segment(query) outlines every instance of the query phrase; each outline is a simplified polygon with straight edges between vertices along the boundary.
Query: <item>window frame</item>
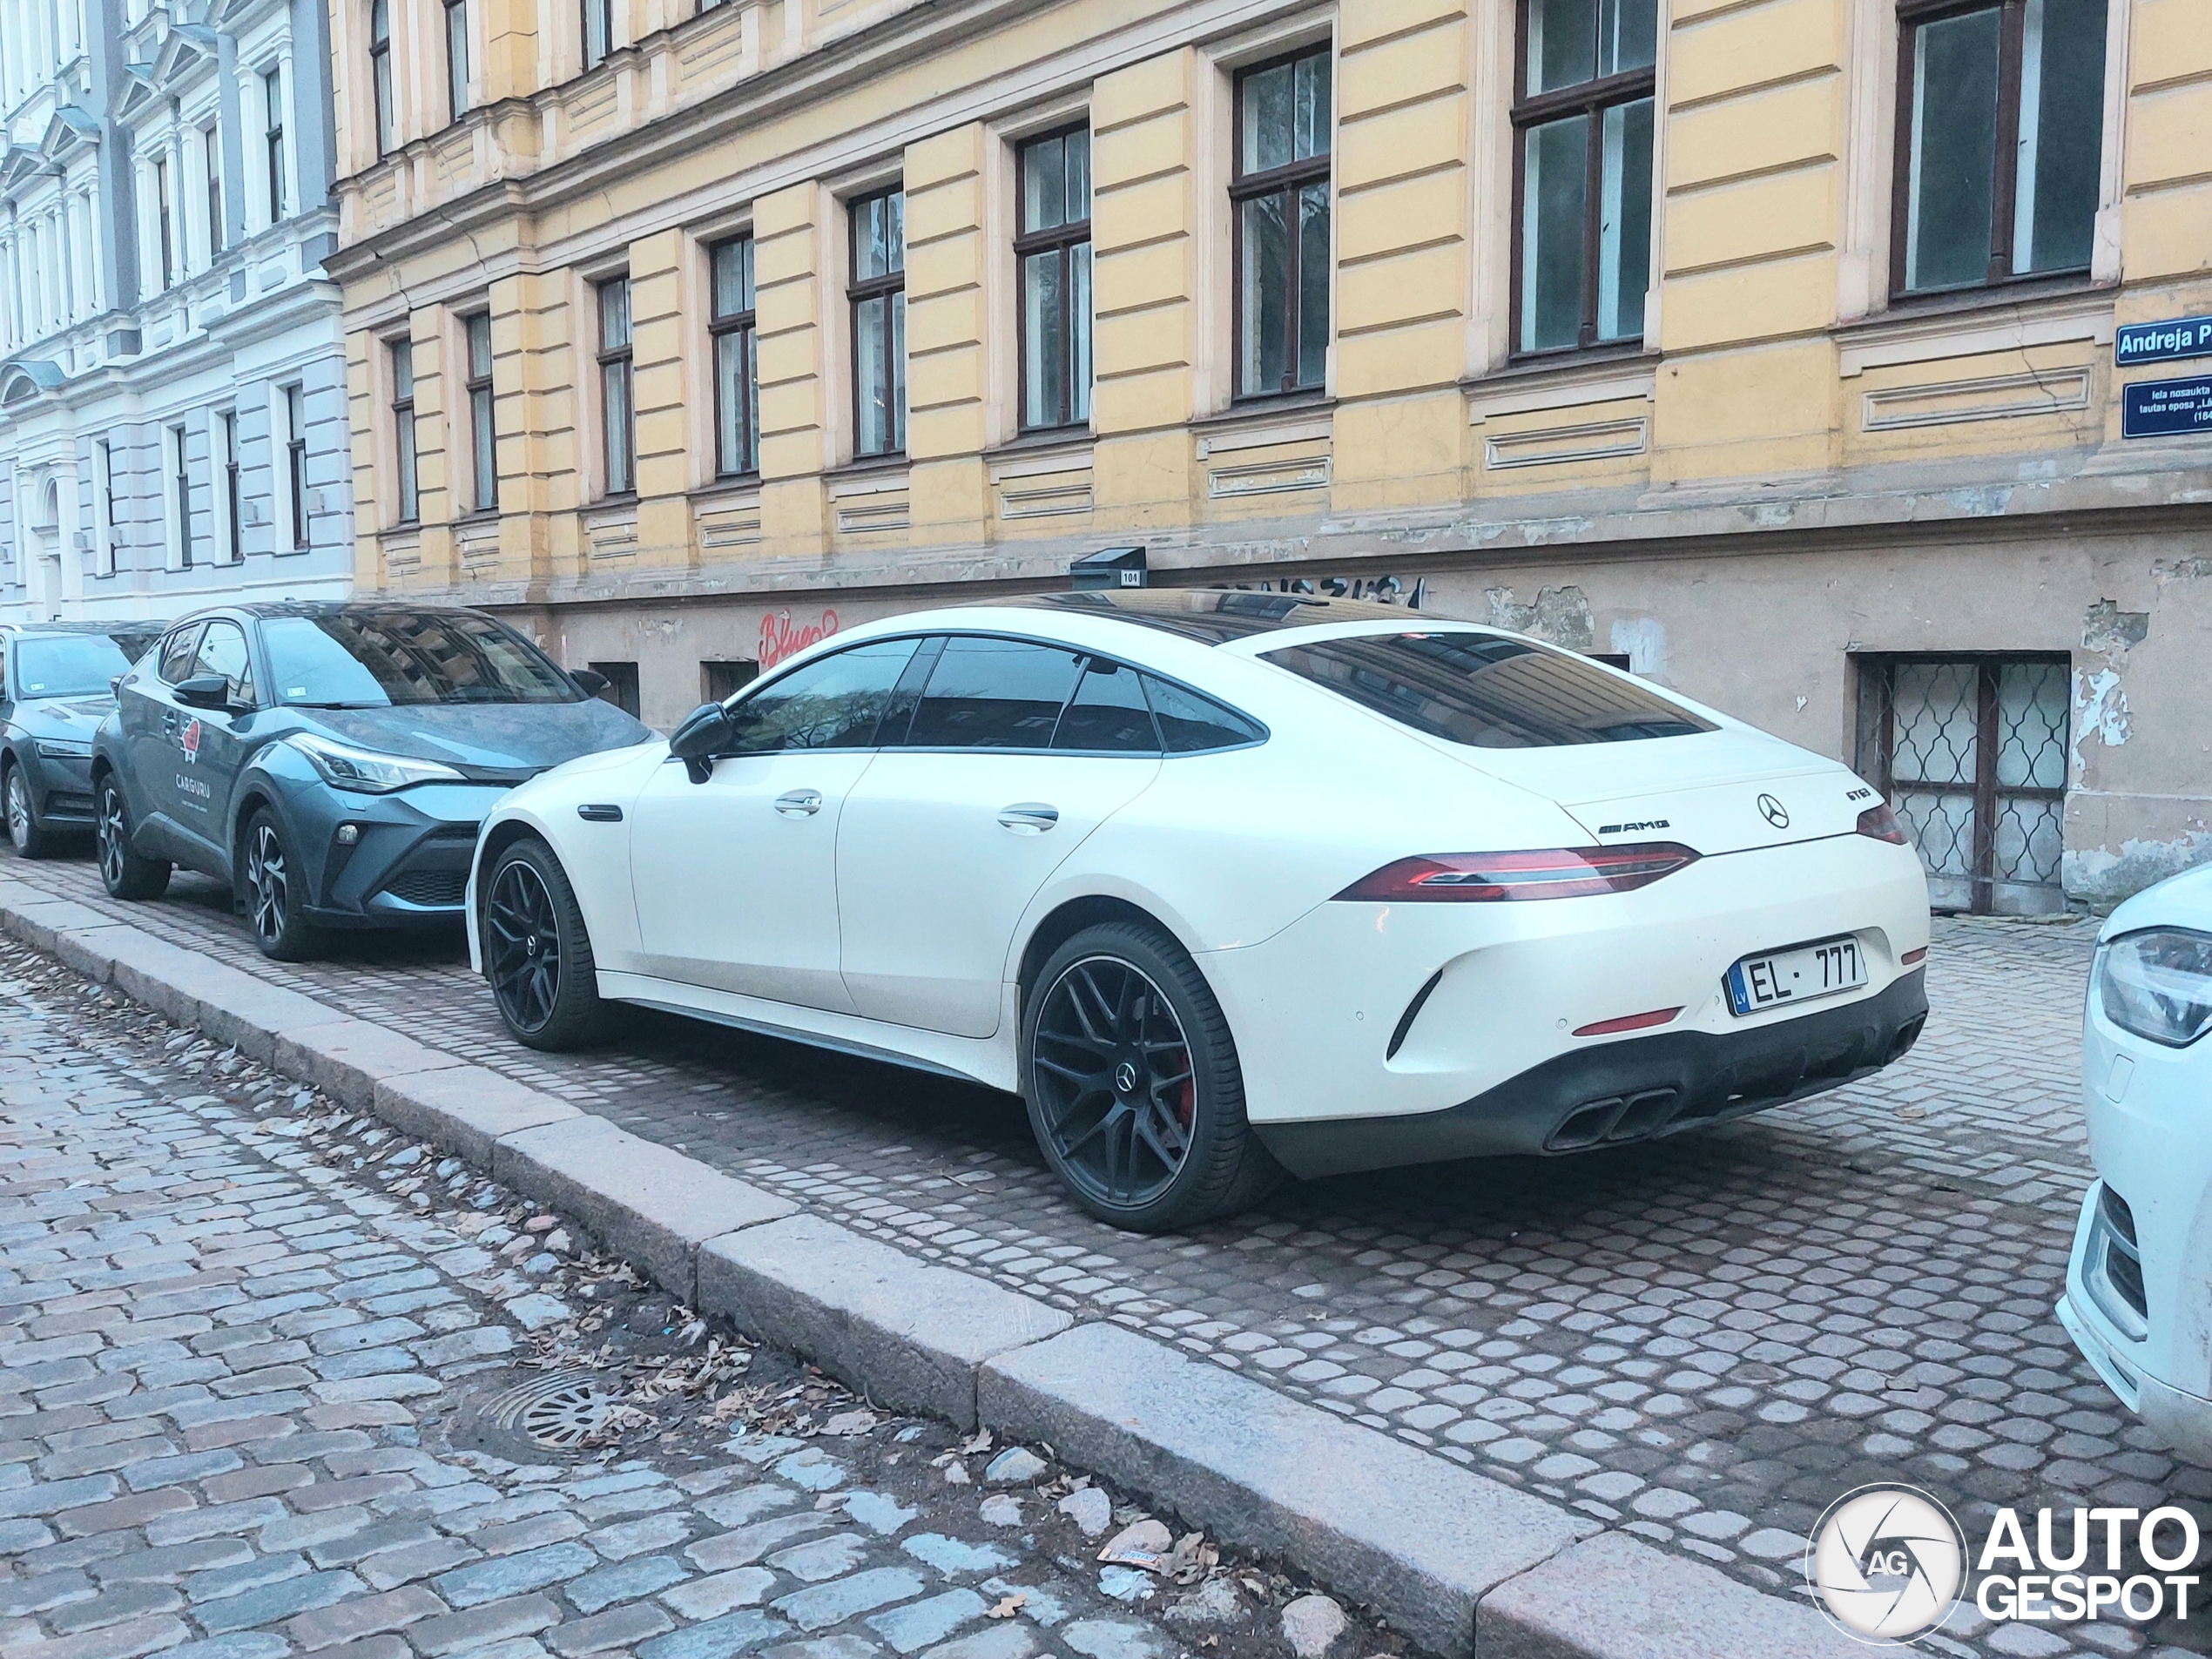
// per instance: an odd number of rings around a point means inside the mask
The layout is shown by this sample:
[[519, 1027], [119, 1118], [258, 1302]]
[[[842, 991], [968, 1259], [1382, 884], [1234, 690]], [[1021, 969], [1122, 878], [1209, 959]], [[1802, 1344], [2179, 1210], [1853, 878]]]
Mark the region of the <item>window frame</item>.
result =
[[[1646, 349], [1649, 332], [1610, 341], [1598, 340], [1599, 270], [1602, 261], [1603, 118], [1606, 111], [1649, 98], [1653, 101], [1656, 150], [1660, 111], [1656, 96], [1656, 49], [1654, 64], [1533, 95], [1527, 92], [1531, 0], [1515, 0], [1515, 30], [1511, 135], [1512, 166], [1510, 253], [1509, 359], [1515, 361], [1557, 361], [1575, 354], [1634, 354]], [[1581, 307], [1575, 345], [1523, 349], [1527, 138], [1528, 130], [1578, 113], [1587, 115]], [[1663, 3], [1655, 24], [1662, 38], [1668, 23]], [[1655, 172], [1654, 201], [1660, 187]]]
[[[2022, 285], [2075, 283], [2092, 275], [2095, 254], [2093, 236], [2090, 262], [2078, 266], [2015, 273], [2012, 269], [2018, 206], [2020, 126], [2024, 93], [2023, 73], [2027, 0], [1895, 0], [1898, 51], [1892, 174], [1889, 300], [1896, 307], [1978, 293], [1994, 294]], [[1998, 101], [1992, 183], [1991, 254], [1986, 272], [1981, 282], [1918, 289], [1907, 288], [1907, 257], [1910, 233], [1916, 42], [1919, 28], [1983, 11], [1999, 12]], [[2108, 84], [2113, 69], [2108, 58], [2104, 70]]]
[[395, 93], [391, 57], [390, 0], [369, 0], [369, 55], [373, 126], [377, 158], [381, 160], [398, 149]]
[[94, 441], [92, 455], [96, 533], [94, 577], [113, 577], [117, 567], [118, 503], [113, 439], [104, 435]]
[[271, 226], [279, 223], [287, 216], [287, 207], [286, 187], [287, 169], [285, 140], [282, 75], [282, 64], [273, 64], [260, 73], [265, 117], [264, 134], [268, 176], [268, 216]]
[[[470, 477], [470, 513], [496, 514], [499, 509], [499, 482], [496, 463], [497, 435], [494, 385], [495, 358], [490, 340], [490, 313], [487, 310], [470, 313], [461, 318], [464, 401], [469, 426]], [[482, 325], [485, 348], [483, 372], [476, 372], [475, 330]]]
[[[1021, 138], [1015, 144], [1015, 234], [1013, 242], [1016, 341], [1016, 430], [1022, 434], [1065, 431], [1089, 427], [1091, 416], [1088, 408], [1080, 419], [1072, 413], [1075, 379], [1073, 367], [1075, 326], [1071, 313], [1062, 347], [1060, 419], [1037, 425], [1028, 421], [1030, 361], [1023, 271], [1028, 259], [1045, 253], [1057, 254], [1063, 304], [1070, 292], [1069, 273], [1073, 247], [1093, 243], [1089, 190], [1083, 219], [1040, 230], [1023, 229], [1027, 206], [1025, 158], [1032, 148], [1055, 139], [1063, 140], [1077, 132], [1090, 138], [1090, 123], [1087, 113], [1074, 121]], [[1083, 323], [1095, 353], [1095, 301]]]
[[[709, 374], [714, 388], [712, 401], [714, 476], [718, 482], [759, 476], [760, 441], [757, 419], [758, 398], [757, 244], [750, 229], [711, 242], [707, 247], [708, 348]], [[750, 394], [742, 419], [750, 464], [733, 469], [725, 466], [722, 445], [725, 414], [719, 359], [721, 340], [734, 335], [740, 337], [745, 361], [745, 380]], [[724, 251], [740, 246], [746, 249], [745, 259], [753, 280], [753, 303], [741, 311], [719, 313], [716, 262]]]
[[[1338, 67], [1332, 36], [1238, 66], [1233, 72], [1231, 100], [1231, 164], [1228, 192], [1231, 227], [1231, 374], [1232, 403], [1251, 403], [1291, 397], [1309, 397], [1326, 391], [1328, 347], [1325, 346], [1322, 377], [1318, 382], [1249, 392], [1240, 384], [1245, 343], [1244, 308], [1244, 206], [1246, 202], [1279, 192], [1289, 201], [1286, 242], [1291, 260], [1285, 328], [1285, 362], [1295, 375], [1298, 355], [1303, 280], [1301, 240], [1298, 233], [1297, 202], [1303, 187], [1317, 182], [1328, 184], [1331, 243], [1328, 282], [1332, 288], [1336, 219], [1333, 171]], [[1329, 151], [1250, 176], [1243, 172], [1243, 142], [1245, 84], [1254, 75], [1315, 56], [1330, 59]], [[1334, 320], [1332, 302], [1330, 323], [1332, 345]]]
[[442, 17], [446, 60], [446, 81], [448, 96], [448, 125], [460, 121], [473, 107], [469, 96], [470, 62], [468, 0], [442, 0]]
[[[637, 415], [634, 374], [634, 319], [631, 314], [631, 278], [625, 271], [592, 282], [594, 334], [599, 395], [597, 406], [599, 424], [602, 499], [629, 500], [637, 496], [635, 434]], [[617, 487], [614, 465], [616, 435], [606, 418], [608, 376], [617, 371], [623, 378], [624, 418], [621, 435], [622, 482]], [[607, 297], [617, 285], [623, 290], [624, 321], [622, 343], [613, 347], [606, 344]]]
[[395, 526], [410, 527], [420, 523], [419, 435], [416, 429], [411, 337], [402, 336], [386, 341], [388, 369], [391, 376], [392, 394], [390, 408], [395, 449]]
[[304, 382], [290, 382], [280, 388], [286, 410], [287, 477], [291, 486], [292, 550], [307, 551], [310, 544], [310, 526], [307, 499], [307, 447]]
[[214, 417], [214, 429], [219, 432], [222, 440], [226, 518], [225, 524], [228, 537], [225, 563], [243, 563], [241, 468], [239, 451], [238, 421], [235, 407], [218, 411]]
[[211, 266], [227, 248], [224, 195], [223, 163], [219, 119], [201, 129], [208, 223], [207, 239], [208, 261]]
[[[579, 59], [583, 72], [589, 73], [604, 64], [615, 49], [615, 10], [611, 0], [579, 0]], [[596, 16], [601, 32], [599, 50], [595, 57], [592, 47], [592, 25]]]
[[157, 236], [159, 245], [159, 265], [162, 291], [165, 292], [175, 286], [177, 277], [174, 245], [174, 217], [170, 198], [170, 169], [167, 152], [155, 153], [152, 160], [153, 185], [157, 199]]
[[[851, 340], [851, 386], [850, 402], [854, 460], [869, 462], [901, 459], [906, 455], [907, 431], [906, 366], [903, 320], [898, 331], [899, 347], [894, 351], [890, 318], [905, 292], [903, 180], [847, 198], [844, 205], [847, 248], [847, 321]], [[861, 450], [860, 306], [879, 298], [886, 300], [883, 337], [883, 384], [895, 395], [890, 399], [894, 442], [881, 450]], [[900, 202], [897, 267], [880, 276], [862, 279], [859, 274], [860, 240], [857, 233], [857, 217], [865, 206], [896, 197]]]
[[173, 523], [179, 571], [193, 569], [187, 425], [179, 421], [166, 428], [174, 453], [174, 471], [171, 481], [175, 493], [175, 516]]

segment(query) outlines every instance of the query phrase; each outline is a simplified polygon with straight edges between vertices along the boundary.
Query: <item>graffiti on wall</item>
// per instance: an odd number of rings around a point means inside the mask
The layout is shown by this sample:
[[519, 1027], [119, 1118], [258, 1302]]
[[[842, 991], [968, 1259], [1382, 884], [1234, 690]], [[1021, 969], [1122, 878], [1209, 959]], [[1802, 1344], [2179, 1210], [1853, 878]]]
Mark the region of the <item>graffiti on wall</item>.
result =
[[764, 672], [791, 656], [837, 633], [840, 624], [836, 610], [826, 608], [813, 622], [802, 623], [795, 620], [791, 610], [784, 610], [765, 615], [760, 630], [757, 660]]
[[1412, 609], [1422, 609], [1427, 592], [1426, 578], [1416, 578], [1409, 586], [1393, 574], [1371, 577], [1289, 577], [1231, 584], [1239, 590], [1287, 593], [1319, 597], [1369, 600], [1386, 604], [1402, 604]]

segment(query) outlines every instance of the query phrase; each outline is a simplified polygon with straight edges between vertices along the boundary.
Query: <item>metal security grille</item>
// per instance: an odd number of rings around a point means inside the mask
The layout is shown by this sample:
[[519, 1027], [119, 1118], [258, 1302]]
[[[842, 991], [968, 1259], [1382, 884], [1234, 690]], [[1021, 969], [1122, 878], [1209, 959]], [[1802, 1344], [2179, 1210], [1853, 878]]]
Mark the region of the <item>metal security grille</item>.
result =
[[1859, 767], [1881, 790], [1912, 836], [1928, 873], [1931, 900], [1938, 907], [1984, 914], [2041, 914], [2064, 907], [2059, 876], [2069, 737], [2070, 667], [2066, 657], [1912, 657], [1863, 658]]

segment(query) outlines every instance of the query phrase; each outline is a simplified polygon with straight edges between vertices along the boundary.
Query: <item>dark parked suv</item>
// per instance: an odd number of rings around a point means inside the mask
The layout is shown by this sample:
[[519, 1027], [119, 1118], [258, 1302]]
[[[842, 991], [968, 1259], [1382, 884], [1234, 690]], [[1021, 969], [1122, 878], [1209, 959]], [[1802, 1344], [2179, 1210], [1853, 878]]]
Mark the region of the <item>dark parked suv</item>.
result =
[[30, 624], [9, 627], [0, 640], [0, 802], [3, 802], [9, 836], [20, 855], [41, 859], [62, 849], [66, 838], [91, 831], [93, 821], [90, 769], [94, 732], [114, 705], [113, 683], [145, 651], [162, 630], [158, 622], [94, 624]]
[[159, 897], [178, 864], [232, 883], [265, 953], [290, 961], [313, 954], [322, 928], [401, 926], [458, 918], [479, 822], [506, 789], [568, 759], [646, 741], [649, 730], [588, 691], [519, 634], [480, 611], [392, 603], [239, 604], [200, 612], [174, 625], [119, 684], [117, 704], [95, 738], [91, 778], [101, 875], [111, 894], [127, 900]]

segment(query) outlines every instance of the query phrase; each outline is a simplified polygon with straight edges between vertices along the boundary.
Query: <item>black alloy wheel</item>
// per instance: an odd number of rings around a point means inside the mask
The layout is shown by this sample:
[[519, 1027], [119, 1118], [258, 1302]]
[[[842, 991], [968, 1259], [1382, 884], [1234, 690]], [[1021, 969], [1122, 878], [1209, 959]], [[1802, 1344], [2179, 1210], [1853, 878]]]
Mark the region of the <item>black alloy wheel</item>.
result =
[[103, 773], [96, 785], [95, 835], [98, 858], [104, 885], [112, 897], [132, 900], [158, 899], [165, 891], [172, 872], [169, 861], [142, 856], [131, 848], [132, 833], [121, 788], [112, 773]]
[[278, 820], [266, 806], [255, 813], [246, 831], [243, 875], [247, 916], [258, 947], [271, 959], [298, 961], [314, 954], [320, 942], [318, 931], [303, 914], [304, 873], [292, 855]]
[[506, 849], [493, 869], [482, 902], [482, 959], [502, 1019], [517, 1039], [529, 1047], [556, 1051], [587, 1046], [604, 1035], [608, 1009], [597, 995], [595, 959], [573, 890], [550, 849], [536, 840], [523, 840]]
[[23, 764], [10, 759], [5, 765], [4, 785], [0, 785], [0, 792], [3, 792], [9, 837], [17, 854], [29, 859], [44, 859], [56, 852], [58, 837], [37, 821]]
[[1251, 1135], [1244, 1117], [1241, 1073], [1225, 1019], [1194, 962], [1164, 934], [1131, 922], [1086, 928], [1063, 945], [1042, 970], [1024, 1021], [1024, 1080], [1033, 1127], [1048, 1160], [1088, 1210], [1116, 1225], [1149, 1232], [1186, 1225], [1253, 1204], [1281, 1178], [1281, 1170]]

